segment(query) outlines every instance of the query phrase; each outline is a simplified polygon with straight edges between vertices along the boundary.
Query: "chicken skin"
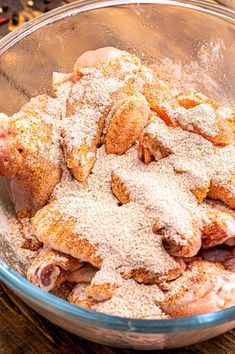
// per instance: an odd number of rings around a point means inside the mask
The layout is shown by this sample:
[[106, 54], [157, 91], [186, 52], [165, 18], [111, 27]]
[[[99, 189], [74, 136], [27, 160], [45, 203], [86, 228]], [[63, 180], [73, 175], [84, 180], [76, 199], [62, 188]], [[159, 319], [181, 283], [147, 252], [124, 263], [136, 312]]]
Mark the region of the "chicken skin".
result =
[[235, 272], [235, 247], [212, 247], [214, 248], [205, 249], [200, 251], [199, 256], [201, 257], [205, 260], [210, 262], [214, 262], [221, 263], [227, 271], [228, 270], [232, 272]]
[[167, 290], [165, 299], [161, 302], [158, 303], [165, 313], [166, 313], [172, 317], [181, 317], [197, 315], [224, 309], [235, 305], [235, 273], [226, 270], [221, 266], [215, 263], [211, 263], [206, 261], [193, 261], [183, 275], [174, 281], [168, 284], [164, 289]]
[[228, 207], [219, 202], [211, 201], [207, 201], [202, 204], [202, 209], [204, 214], [203, 219], [202, 249], [213, 247], [217, 245], [224, 244], [231, 246], [235, 246], [235, 212]]
[[6, 177], [11, 197], [15, 205], [16, 210], [18, 217], [31, 216], [47, 202], [56, 184], [60, 181], [61, 173], [60, 163], [61, 153], [58, 134], [56, 133], [57, 111], [53, 110], [54, 116], [48, 114], [53, 105], [53, 99], [45, 95], [41, 95], [33, 99], [27, 104], [20, 111], [9, 118], [0, 119], [2, 123], [5, 132], [1, 138], [2, 143], [0, 165], [0, 174]]

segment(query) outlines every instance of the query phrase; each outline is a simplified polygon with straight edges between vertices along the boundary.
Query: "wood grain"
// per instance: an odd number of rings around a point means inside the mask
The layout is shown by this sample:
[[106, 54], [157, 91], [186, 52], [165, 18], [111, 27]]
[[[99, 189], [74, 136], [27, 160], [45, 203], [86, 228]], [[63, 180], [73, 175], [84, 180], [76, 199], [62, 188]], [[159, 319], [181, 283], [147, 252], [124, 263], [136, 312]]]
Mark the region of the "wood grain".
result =
[[[20, 300], [8, 289], [2, 284], [0, 284], [0, 354], [48, 354], [53, 353], [71, 354], [75, 353], [88, 354], [129, 354], [148, 353], [143, 351], [125, 350], [106, 347], [80, 338], [67, 332], [52, 324], [33, 311]], [[195, 345], [179, 349], [159, 351], [159, 353], [166, 354], [231, 354], [235, 353], [235, 330], [214, 339]], [[153, 352], [158, 354], [158, 351]]]

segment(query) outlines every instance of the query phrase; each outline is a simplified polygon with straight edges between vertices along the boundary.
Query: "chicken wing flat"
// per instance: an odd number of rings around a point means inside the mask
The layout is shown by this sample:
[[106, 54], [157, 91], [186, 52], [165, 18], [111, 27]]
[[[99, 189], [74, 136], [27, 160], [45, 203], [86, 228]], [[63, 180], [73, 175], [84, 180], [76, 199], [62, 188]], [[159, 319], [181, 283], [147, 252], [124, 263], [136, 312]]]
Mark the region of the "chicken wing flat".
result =
[[[174, 279], [181, 274], [184, 268], [184, 263], [169, 256], [162, 245], [161, 236], [157, 237], [152, 231], [152, 226], [145, 214], [144, 210], [133, 203], [120, 207], [84, 198], [72, 197], [66, 197], [52, 202], [40, 210], [32, 220], [33, 228], [36, 236], [46, 246], [74, 257], [90, 263], [96, 267], [100, 268], [104, 267], [104, 284], [106, 276], [108, 263], [110, 271], [114, 269], [118, 271], [124, 278], [136, 278], [139, 282], [150, 283], [156, 283], [165, 279]], [[156, 263], [156, 256], [159, 261]]]
[[[175, 128], [167, 126], [159, 117], [155, 116], [143, 133], [140, 140], [139, 149], [139, 157], [147, 163], [154, 159], [159, 160], [163, 159], [168, 160], [164, 163], [171, 163], [177, 173], [186, 174], [189, 179], [192, 190], [200, 203], [207, 195], [213, 199], [220, 199], [230, 207], [235, 209], [235, 200], [234, 196], [235, 186], [235, 152], [233, 144], [228, 145], [224, 147], [215, 146], [214, 144], [197, 134], [185, 131], [178, 127]], [[200, 106], [199, 104], [195, 109]]]

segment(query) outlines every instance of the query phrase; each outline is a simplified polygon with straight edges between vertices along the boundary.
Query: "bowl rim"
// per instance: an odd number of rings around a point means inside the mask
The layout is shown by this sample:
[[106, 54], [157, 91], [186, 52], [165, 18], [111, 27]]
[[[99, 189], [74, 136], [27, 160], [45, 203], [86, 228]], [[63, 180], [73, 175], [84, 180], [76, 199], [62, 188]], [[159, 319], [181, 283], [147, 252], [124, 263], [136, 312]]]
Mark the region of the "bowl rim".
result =
[[[218, 325], [235, 320], [235, 306], [224, 310], [200, 315], [175, 319], [157, 320], [134, 319], [108, 315], [90, 310], [77, 306], [44, 291], [32, 284], [26, 279], [7, 265], [4, 261], [0, 259], [0, 279], [20, 296], [27, 299], [31, 302], [40, 307], [47, 307], [49, 312], [60, 313], [66, 318], [66, 314], [75, 321], [80, 319], [85, 323], [97, 327], [107, 328], [116, 331], [140, 333], [150, 334], [155, 333], [176, 333], [184, 331], [186, 332], [196, 328], [204, 328]], [[25, 24], [0, 40], [0, 55], [17, 42], [38, 29], [63, 18], [74, 15], [80, 12], [88, 11], [106, 7], [121, 5], [150, 4], [156, 4], [188, 8], [210, 14], [221, 18], [235, 25], [235, 11], [229, 9], [219, 5], [199, 0], [181, 0], [177, 1], [171, 0], [141, 0], [137, 1], [133, 0], [108, 0], [104, 1], [88, 0], [79, 0], [77, 1], [60, 7], [38, 17]]]

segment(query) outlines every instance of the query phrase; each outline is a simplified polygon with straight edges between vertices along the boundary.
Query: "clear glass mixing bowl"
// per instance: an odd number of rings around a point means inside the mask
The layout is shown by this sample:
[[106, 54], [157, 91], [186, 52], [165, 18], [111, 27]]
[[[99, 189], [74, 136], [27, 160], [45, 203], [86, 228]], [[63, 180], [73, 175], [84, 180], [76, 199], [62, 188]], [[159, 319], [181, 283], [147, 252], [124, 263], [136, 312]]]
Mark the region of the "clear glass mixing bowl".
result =
[[[168, 63], [172, 61], [179, 63], [175, 67], [175, 75], [179, 77], [182, 67], [190, 66], [193, 80], [210, 94], [224, 101], [234, 100], [235, 84], [235, 70], [234, 66], [235, 50], [235, 12], [203, 1], [122, 1], [110, 0], [105, 2], [99, 1], [80, 1], [64, 6], [33, 20], [7, 36], [0, 41], [0, 111], [10, 114], [17, 111], [30, 97], [45, 92], [50, 92], [51, 76], [53, 71], [69, 72], [78, 56], [86, 50], [107, 46], [113, 46], [136, 53], [148, 64], [164, 60]], [[157, 349], [184, 346], [216, 336], [235, 327], [235, 307], [214, 313], [186, 318], [166, 320], [136, 320], [105, 315], [74, 306], [50, 294], [44, 292], [30, 283], [11, 268], [9, 256], [1, 245], [0, 279], [31, 307], [54, 323], [80, 336], [98, 342], [114, 346], [143, 349]], [[0, 213], [0, 235], [4, 234], [6, 226], [3, 213]], [[209, 75], [194, 75], [202, 69]], [[1, 189], [2, 198], [6, 199], [5, 190]]]

